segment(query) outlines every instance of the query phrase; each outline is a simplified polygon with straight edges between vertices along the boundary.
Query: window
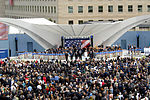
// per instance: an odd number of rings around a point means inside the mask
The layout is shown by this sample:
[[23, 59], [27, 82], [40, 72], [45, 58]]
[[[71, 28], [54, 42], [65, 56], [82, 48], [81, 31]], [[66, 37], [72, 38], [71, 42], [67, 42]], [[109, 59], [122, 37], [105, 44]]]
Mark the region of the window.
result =
[[79, 20], [78, 23], [79, 24], [83, 24], [83, 20]]
[[138, 5], [138, 12], [142, 12], [142, 5]]
[[39, 12], [39, 6], [37, 6], [37, 12]]
[[68, 6], [68, 13], [73, 13], [73, 6]]
[[89, 20], [89, 22], [93, 22], [93, 20]]
[[88, 13], [93, 13], [93, 6], [88, 6]]
[[35, 11], [34, 9], [35, 13], [37, 10], [35, 5]]
[[44, 5], [43, 8], [43, 13], [45, 10], [44, 9]]
[[113, 12], [113, 6], [108, 6], [108, 12]]
[[150, 12], [150, 5], [147, 5], [147, 12]]
[[118, 19], [118, 21], [123, 21], [123, 19]]
[[83, 13], [83, 6], [78, 6], [78, 13]]
[[48, 13], [50, 13], [50, 6], [48, 6]]
[[98, 12], [103, 12], [103, 6], [98, 6]]
[[53, 6], [51, 6], [51, 13], [53, 13]]
[[69, 20], [68, 23], [69, 25], [73, 25], [73, 20]]
[[133, 12], [133, 6], [132, 5], [128, 5], [128, 12]]
[[122, 5], [118, 5], [118, 12], [123, 12], [123, 6]]
[[47, 14], [47, 6], [45, 6], [45, 11]]
[[56, 6], [54, 6], [54, 13], [56, 13]]
[[[32, 12], [34, 12], [34, 6], [32, 6]], [[22, 8], [21, 5], [20, 7]]]
[[40, 13], [42, 10], [42, 6], [40, 6]]

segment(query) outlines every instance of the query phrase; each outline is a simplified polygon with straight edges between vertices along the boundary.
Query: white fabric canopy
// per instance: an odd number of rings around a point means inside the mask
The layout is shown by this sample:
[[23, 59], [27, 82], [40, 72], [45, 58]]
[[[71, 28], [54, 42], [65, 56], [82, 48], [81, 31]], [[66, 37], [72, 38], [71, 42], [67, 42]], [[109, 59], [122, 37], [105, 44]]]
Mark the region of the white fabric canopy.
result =
[[58, 44], [58, 47], [61, 43], [61, 36], [89, 36], [93, 35], [94, 39], [94, 46], [97, 45], [103, 44], [106, 45], [110, 45], [113, 43], [126, 32], [130, 29], [150, 19], [150, 15], [142, 15], [144, 16], [139, 16], [131, 18], [121, 22], [111, 22], [113, 23], [108, 22], [102, 23], [88, 24], [74, 25], [56, 24], [47, 20], [42, 18], [26, 19], [16, 19], [4, 18], [0, 18], [0, 22], [4, 23], [17, 28], [23, 31], [31, 37], [36, 41], [42, 46], [46, 49], [57, 46]]

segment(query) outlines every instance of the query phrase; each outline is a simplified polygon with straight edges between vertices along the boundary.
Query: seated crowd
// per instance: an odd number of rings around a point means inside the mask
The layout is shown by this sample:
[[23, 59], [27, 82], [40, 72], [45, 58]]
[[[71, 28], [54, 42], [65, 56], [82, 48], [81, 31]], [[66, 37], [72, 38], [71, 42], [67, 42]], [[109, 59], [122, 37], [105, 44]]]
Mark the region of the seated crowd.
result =
[[23, 62], [25, 61], [10, 60], [8, 59], [0, 62], [0, 100], [58, 100], [142, 100], [140, 99], [147, 100], [150, 98], [150, 68], [149, 64], [150, 58], [148, 57], [140, 59], [126, 58], [120, 58], [118, 57], [116, 61], [115, 59], [109, 60], [103, 60], [87, 59], [84, 61], [79, 60], [69, 61], [54, 60], [42, 61], [44, 60], [36, 61], [29, 61]]

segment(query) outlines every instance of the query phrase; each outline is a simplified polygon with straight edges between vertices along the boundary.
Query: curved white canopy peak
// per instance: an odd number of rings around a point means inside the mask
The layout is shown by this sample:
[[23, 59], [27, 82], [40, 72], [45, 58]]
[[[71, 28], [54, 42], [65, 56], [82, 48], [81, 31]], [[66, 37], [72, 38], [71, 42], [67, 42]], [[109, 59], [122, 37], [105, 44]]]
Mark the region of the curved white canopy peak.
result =
[[141, 24], [145, 22], [146, 21], [150, 20], [150, 15], [142, 15], [144, 16], [139, 16], [131, 18], [130, 18], [119, 23], [117, 23], [107, 29], [103, 31], [99, 31], [98, 33], [94, 34], [94, 42], [95, 44], [93, 45], [98, 45], [102, 44], [108, 46], [109, 46], [113, 43], [118, 39], [125, 33], [129, 30], [136, 26]]
[[[38, 43], [46, 49], [54, 47], [56, 47], [56, 45], [60, 45], [61, 43], [61, 36], [88, 36], [93, 35], [94, 39], [94, 45], [98, 45], [102, 44], [106, 45], [110, 45], [113, 43], [126, 32], [130, 29], [150, 19], [150, 15], [142, 15], [144, 16], [139, 16], [128, 19], [121, 22], [105, 23], [84, 24], [80, 25], [66, 25], [56, 24], [51, 22], [47, 24], [43, 23], [48, 21], [44, 20], [42, 24], [34, 23], [36, 22], [32, 23], [31, 22], [26, 20], [22, 20], [7, 18], [0, 18], [0, 22], [1, 22], [8, 25], [13, 26], [22, 30], [32, 38]], [[35, 19], [32, 21], [36, 21]]]
[[[43, 28], [42, 30], [41, 26], [43, 26], [38, 24], [33, 24], [25, 22], [20, 20], [7, 18], [0, 18], [0, 22], [1, 22], [8, 25], [18, 28], [22, 30], [32, 38], [43, 47], [46, 49], [53, 47], [55, 47], [55, 45], [60, 45], [58, 44], [62, 41], [59, 41], [59, 38], [61, 38], [61, 35], [56, 32], [53, 33], [53, 29], [52, 31], [48, 31]], [[57, 38], [57, 42], [56, 40]]]

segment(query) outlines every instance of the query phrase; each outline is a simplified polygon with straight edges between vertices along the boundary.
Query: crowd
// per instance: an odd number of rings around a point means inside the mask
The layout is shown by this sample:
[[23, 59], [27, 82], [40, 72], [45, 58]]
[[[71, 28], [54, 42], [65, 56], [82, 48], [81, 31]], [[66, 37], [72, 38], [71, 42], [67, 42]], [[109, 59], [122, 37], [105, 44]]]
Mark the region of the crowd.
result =
[[149, 57], [140, 59], [126, 58], [118, 58], [117, 59], [107, 60], [101, 60], [87, 59], [84, 61], [79, 60], [69, 61], [62, 61], [58, 60], [44, 61], [42, 59], [39, 61], [23, 61], [11, 60], [7, 59], [0, 62], [0, 100], [58, 100], [143, 100], [148, 100], [150, 97], [150, 64], [149, 66], [150, 59]]
[[47, 49], [45, 52], [45, 53], [50, 54], [65, 54], [66, 61], [68, 61], [68, 57], [70, 56], [70, 58], [72, 61], [74, 56], [76, 60], [77, 59], [81, 59], [82, 61], [82, 56], [86, 57], [89, 56], [90, 58], [94, 58], [96, 54], [96, 53], [100, 52], [104, 52], [113, 51], [121, 50], [120, 44], [118, 47], [117, 45], [112, 47], [110, 46], [108, 46], [104, 48], [103, 46], [95, 47], [96, 48], [91, 47], [85, 48], [81, 48], [80, 46], [76, 47], [77, 46], [67, 47], [61, 47], [54, 49], [55, 48]]
[[46, 53], [55, 54], [55, 53], [59, 54], [60, 53], [70, 52], [71, 51], [75, 53], [76, 52], [78, 52], [78, 50], [82, 50], [82, 52], [86, 52], [84, 51], [91, 52], [89, 51], [98, 52], [103, 52], [110, 51], [121, 50], [121, 46], [119, 45], [120, 46], [116, 45], [115, 45], [111, 47], [112, 46], [103, 47], [103, 45], [100, 46], [92, 48], [94, 47], [82, 48], [80, 47], [82, 46], [75, 47], [77, 46], [67, 47], [61, 47], [54, 49], [55, 48], [48, 49], [44, 52]]

